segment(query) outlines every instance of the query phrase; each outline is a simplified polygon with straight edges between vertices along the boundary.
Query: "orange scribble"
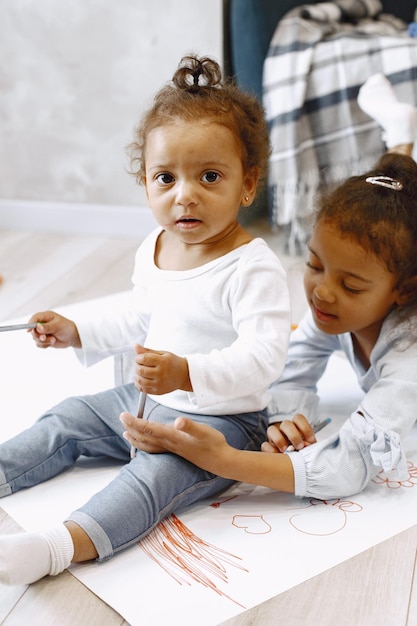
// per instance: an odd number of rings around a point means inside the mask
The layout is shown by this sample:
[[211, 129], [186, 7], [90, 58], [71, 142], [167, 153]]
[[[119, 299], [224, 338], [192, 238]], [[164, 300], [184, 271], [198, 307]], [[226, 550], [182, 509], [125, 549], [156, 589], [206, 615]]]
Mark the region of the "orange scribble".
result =
[[171, 514], [156, 526], [154, 530], [137, 544], [144, 553], [170, 575], [179, 585], [186, 584], [191, 586], [192, 582], [196, 582], [214, 591], [219, 595], [227, 598], [243, 608], [247, 608], [226, 594], [216, 585], [215, 578], [220, 579], [224, 583], [228, 583], [227, 565], [248, 572], [239, 562], [241, 558], [208, 543], [196, 535], [175, 515]]
[[239, 514], [233, 516], [232, 521], [232, 525], [238, 528], [243, 529], [245, 533], [252, 534], [267, 534], [271, 532], [272, 528], [270, 524], [264, 519], [263, 515], [245, 515]]
[[290, 525], [300, 532], [310, 535], [319, 536], [328, 536], [340, 532], [347, 525], [347, 513], [356, 513], [362, 511], [363, 507], [353, 501], [337, 499], [329, 500], [325, 500], [311, 499], [307, 506], [297, 509], [298, 513], [294, 514], [289, 520]]
[[413, 464], [410, 460], [407, 464], [409, 475], [407, 479], [402, 481], [396, 480], [391, 477], [382, 470], [372, 481], [376, 484], [381, 484], [385, 485], [388, 489], [397, 489], [401, 487], [410, 488], [414, 487], [417, 483], [417, 467], [413, 465]]
[[233, 495], [223, 499], [224, 500], [219, 500], [210, 504], [210, 507], [214, 508], [218, 508], [225, 503], [234, 499], [238, 497], [237, 495]]

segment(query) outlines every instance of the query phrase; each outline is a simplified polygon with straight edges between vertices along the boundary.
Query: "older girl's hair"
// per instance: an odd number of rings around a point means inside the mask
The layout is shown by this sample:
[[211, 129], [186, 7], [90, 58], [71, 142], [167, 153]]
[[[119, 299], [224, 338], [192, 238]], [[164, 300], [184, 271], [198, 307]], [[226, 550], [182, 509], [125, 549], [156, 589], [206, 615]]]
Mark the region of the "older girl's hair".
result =
[[322, 196], [316, 217], [316, 223], [321, 220], [332, 223], [343, 233], [354, 238], [366, 249], [382, 259], [388, 270], [398, 277], [396, 285], [404, 299], [404, 304], [417, 306], [417, 165], [411, 157], [395, 153], [386, 153], [379, 161], [374, 169], [362, 175], [350, 177], [334, 190]]
[[134, 140], [127, 148], [130, 158], [131, 172], [139, 183], [143, 182], [145, 171], [145, 157], [146, 143], [149, 132], [158, 127], [171, 123], [176, 119], [194, 122], [207, 119], [229, 128], [234, 134], [241, 149], [242, 164], [245, 172], [256, 170], [259, 174], [259, 180], [262, 181], [266, 175], [270, 151], [269, 130], [264, 117], [264, 112], [257, 98], [240, 90], [231, 82], [223, 81], [219, 63], [207, 57], [200, 58], [190, 55], [182, 58], [170, 84], [166, 85], [155, 95], [152, 107], [145, 113], [135, 130]]

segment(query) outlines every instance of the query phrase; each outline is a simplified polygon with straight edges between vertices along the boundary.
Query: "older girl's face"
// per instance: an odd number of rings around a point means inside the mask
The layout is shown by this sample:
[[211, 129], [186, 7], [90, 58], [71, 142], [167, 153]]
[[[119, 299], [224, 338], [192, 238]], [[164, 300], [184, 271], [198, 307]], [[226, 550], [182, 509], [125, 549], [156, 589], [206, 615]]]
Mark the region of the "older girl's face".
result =
[[256, 189], [257, 177], [244, 172], [240, 145], [231, 130], [210, 120], [194, 122], [174, 119], [172, 123], [153, 129], [147, 137], [145, 153], [145, 186], [149, 205], [156, 220], [165, 230], [189, 244], [214, 243], [226, 235], [236, 225], [240, 206], [252, 204]]
[[395, 288], [396, 276], [389, 272], [384, 262], [372, 253], [363, 248], [356, 239], [341, 233], [335, 225], [320, 220], [315, 227], [309, 245], [309, 255], [304, 280], [306, 295], [317, 327], [326, 333], [337, 334], [348, 332], [372, 345], [375, 343], [384, 319], [399, 302], [399, 291]]

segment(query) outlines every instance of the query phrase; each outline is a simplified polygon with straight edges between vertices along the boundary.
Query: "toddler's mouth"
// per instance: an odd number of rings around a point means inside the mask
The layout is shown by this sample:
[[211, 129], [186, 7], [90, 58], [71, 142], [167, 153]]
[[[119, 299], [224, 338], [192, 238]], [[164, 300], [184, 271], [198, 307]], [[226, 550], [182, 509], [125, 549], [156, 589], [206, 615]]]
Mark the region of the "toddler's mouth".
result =
[[201, 223], [201, 220], [191, 217], [183, 217], [178, 219], [175, 223], [178, 225], [188, 226], [192, 226]]

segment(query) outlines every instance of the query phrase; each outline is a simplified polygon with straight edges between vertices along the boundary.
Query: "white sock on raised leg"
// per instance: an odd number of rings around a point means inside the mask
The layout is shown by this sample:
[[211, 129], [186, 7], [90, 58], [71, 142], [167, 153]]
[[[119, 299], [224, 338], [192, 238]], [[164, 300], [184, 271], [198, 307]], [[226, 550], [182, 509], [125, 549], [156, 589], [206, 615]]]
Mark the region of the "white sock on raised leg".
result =
[[10, 535], [0, 535], [0, 583], [11, 585], [30, 584], [47, 575], [57, 575], [70, 565], [74, 552], [73, 542], [69, 532], [64, 524], [60, 524], [49, 529], [36, 532], [27, 532]]
[[399, 102], [391, 84], [387, 78], [382, 74], [375, 74], [370, 77], [359, 90], [357, 102], [361, 109], [377, 122], [383, 130], [382, 138], [388, 149], [403, 144], [410, 144], [414, 143], [416, 139], [417, 123], [417, 112], [415, 106], [405, 103]]

